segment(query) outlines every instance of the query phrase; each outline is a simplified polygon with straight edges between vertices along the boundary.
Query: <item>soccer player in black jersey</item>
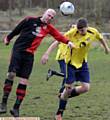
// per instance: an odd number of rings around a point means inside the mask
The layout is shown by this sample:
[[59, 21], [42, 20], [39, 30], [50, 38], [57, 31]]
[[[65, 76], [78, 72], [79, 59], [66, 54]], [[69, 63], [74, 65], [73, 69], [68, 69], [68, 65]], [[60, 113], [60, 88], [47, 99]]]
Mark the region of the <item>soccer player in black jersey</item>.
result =
[[48, 34], [49, 34], [59, 41], [69, 45], [70, 47], [74, 47], [73, 43], [71, 42], [66, 38], [51, 24], [51, 20], [53, 19], [56, 14], [55, 10], [51, 9], [47, 9], [41, 17], [27, 17], [20, 22], [11, 33], [7, 35], [4, 40], [5, 45], [7, 45], [10, 43], [11, 39], [17, 35], [19, 35], [15, 42], [13, 46], [11, 58], [8, 70], [7, 79], [6, 77], [3, 89], [3, 94], [2, 101], [0, 105], [0, 113], [6, 113], [7, 111], [7, 101], [10, 93], [12, 89], [13, 83], [15, 76], [19, 77], [20, 79], [20, 81], [16, 90], [16, 100], [12, 110], [10, 110], [11, 115], [12, 115], [15, 117], [19, 117], [19, 109], [22, 102], [26, 94], [27, 81], [29, 78], [32, 70], [34, 58], [34, 53], [36, 49], [37, 49], [44, 37]]

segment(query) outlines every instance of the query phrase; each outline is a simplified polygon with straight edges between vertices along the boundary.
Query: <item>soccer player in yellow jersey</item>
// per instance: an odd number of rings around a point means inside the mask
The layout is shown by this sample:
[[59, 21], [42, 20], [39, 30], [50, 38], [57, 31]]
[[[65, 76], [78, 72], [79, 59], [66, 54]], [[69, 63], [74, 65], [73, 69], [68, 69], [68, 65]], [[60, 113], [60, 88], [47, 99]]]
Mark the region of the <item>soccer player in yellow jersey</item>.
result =
[[[65, 87], [62, 93], [61, 94], [59, 103], [59, 107], [56, 114], [56, 120], [62, 120], [62, 116], [64, 111], [65, 110], [68, 99], [69, 98], [75, 97], [83, 93], [85, 93], [89, 91], [90, 87], [90, 79], [88, 66], [87, 62], [87, 58], [88, 52], [92, 42], [99, 40], [99, 41], [103, 46], [105, 50], [105, 53], [109, 54], [110, 50], [108, 46], [103, 38], [103, 37], [95, 28], [89, 27], [86, 19], [79, 19], [77, 23], [76, 28], [73, 28], [68, 31], [65, 35], [67, 38], [71, 40], [76, 47], [76, 48], [74, 47], [73, 49], [67, 48], [67, 53], [65, 59], [65, 60], [67, 64], [67, 77]], [[80, 81], [81, 83], [81, 85], [80, 86], [76, 86], [72, 87], [72, 84], [76, 81]]]

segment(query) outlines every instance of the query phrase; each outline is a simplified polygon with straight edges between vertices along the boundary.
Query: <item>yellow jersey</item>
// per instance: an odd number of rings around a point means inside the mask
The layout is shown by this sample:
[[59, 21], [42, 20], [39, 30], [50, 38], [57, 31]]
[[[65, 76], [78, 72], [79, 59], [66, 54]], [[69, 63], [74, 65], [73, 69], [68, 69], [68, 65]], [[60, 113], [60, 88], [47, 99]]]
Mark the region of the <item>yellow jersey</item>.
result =
[[[76, 67], [77, 68], [83, 67], [82, 66], [82, 64], [84, 61], [87, 62], [87, 58], [88, 52], [92, 42], [98, 40], [103, 39], [103, 37], [95, 28], [89, 27], [88, 26], [87, 33], [84, 35], [79, 34], [79, 33], [76, 27], [69, 30], [69, 31], [65, 33], [65, 36], [76, 45], [77, 48], [76, 49], [74, 48], [70, 50], [71, 49], [67, 47], [65, 61], [67, 63], [71, 62], [70, 63], [70, 64]], [[82, 43], [84, 43], [85, 46], [84, 47]]]
[[63, 43], [59, 43], [57, 52], [56, 56], [56, 60], [64, 60], [65, 58], [66, 51], [67, 49], [66, 50], [67, 45]]

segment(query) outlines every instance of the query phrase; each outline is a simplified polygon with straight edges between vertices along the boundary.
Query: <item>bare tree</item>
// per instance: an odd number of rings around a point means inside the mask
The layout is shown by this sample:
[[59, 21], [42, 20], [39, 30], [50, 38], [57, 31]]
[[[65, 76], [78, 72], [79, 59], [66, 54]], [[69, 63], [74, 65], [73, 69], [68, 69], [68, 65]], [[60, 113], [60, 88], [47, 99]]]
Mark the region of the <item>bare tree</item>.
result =
[[8, 1], [9, 7], [9, 27], [12, 28], [13, 27], [13, 23], [12, 12], [12, 2], [14, 1], [10, 0]]
[[16, 0], [17, 7], [19, 12], [19, 15], [22, 16], [24, 12], [23, 10], [24, 6], [23, 8], [24, 2], [23, 0]]

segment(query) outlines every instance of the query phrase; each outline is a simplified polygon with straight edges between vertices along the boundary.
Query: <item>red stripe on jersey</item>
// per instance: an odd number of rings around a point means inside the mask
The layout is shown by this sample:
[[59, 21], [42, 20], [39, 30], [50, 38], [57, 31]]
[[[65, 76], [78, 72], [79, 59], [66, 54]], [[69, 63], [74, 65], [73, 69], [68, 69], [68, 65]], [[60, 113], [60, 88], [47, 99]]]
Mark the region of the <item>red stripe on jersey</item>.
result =
[[67, 44], [68, 42], [67, 38], [64, 37], [57, 29], [52, 26], [54, 25], [48, 24], [50, 25], [41, 26], [38, 30], [36, 34], [35, 32], [36, 36], [36, 37], [33, 41], [30, 48], [27, 48], [26, 51], [31, 53], [34, 54], [34, 51], [37, 49], [41, 42], [44, 37], [48, 34], [52, 35], [56, 40], [64, 43]]
[[26, 51], [32, 53], [33, 55], [36, 49], [37, 49], [40, 44], [42, 40], [38, 38], [35, 38], [32, 43], [30, 48], [26, 49]]
[[49, 30], [47, 26], [41, 26], [38, 30], [38, 32], [34, 34], [36, 34], [36, 37], [33, 41], [30, 48], [27, 48], [26, 51], [32, 53], [33, 55], [35, 51], [38, 47], [43, 39], [49, 32]]

